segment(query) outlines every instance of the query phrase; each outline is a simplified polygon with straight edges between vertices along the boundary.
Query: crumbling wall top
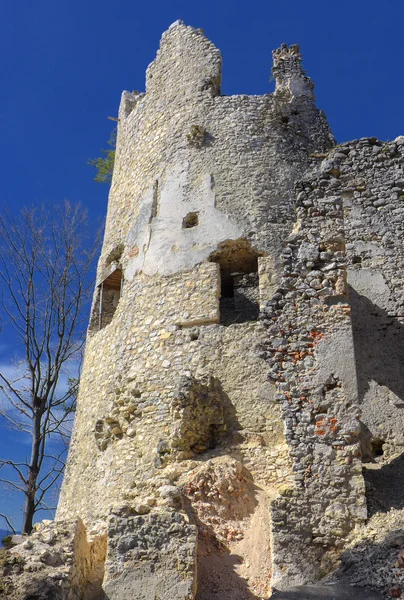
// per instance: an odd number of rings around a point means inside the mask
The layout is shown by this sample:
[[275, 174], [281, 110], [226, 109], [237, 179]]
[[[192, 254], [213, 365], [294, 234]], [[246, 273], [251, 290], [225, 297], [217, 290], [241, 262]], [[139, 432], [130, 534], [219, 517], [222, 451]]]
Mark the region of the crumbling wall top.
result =
[[149, 66], [146, 73], [146, 90], [148, 94], [156, 94], [167, 100], [177, 98], [184, 98], [197, 95], [198, 92], [205, 92], [210, 89], [212, 96], [220, 94], [222, 61], [220, 52], [208, 38], [204, 35], [203, 30], [184, 25], [183, 21], [179, 20], [172, 24], [162, 36], [159, 49], [156, 58]]
[[273, 65], [272, 72], [276, 82], [275, 94], [290, 94], [295, 97], [306, 97], [311, 100], [314, 100], [314, 92], [313, 94], [314, 85], [310, 78], [306, 75], [302, 67], [302, 56], [300, 52], [300, 47], [297, 43], [288, 47], [286, 44], [282, 44], [281, 47], [273, 51]]

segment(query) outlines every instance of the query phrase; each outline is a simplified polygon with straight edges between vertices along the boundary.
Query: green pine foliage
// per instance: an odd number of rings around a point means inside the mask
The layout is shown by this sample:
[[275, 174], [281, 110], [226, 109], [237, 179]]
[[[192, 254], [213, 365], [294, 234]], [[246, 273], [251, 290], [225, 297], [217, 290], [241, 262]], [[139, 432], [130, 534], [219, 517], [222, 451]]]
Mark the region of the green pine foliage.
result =
[[88, 164], [96, 168], [97, 172], [94, 180], [97, 182], [110, 184], [112, 179], [113, 169], [114, 169], [117, 128], [114, 128], [108, 141], [109, 149], [101, 149], [103, 156], [93, 159], [88, 159]]

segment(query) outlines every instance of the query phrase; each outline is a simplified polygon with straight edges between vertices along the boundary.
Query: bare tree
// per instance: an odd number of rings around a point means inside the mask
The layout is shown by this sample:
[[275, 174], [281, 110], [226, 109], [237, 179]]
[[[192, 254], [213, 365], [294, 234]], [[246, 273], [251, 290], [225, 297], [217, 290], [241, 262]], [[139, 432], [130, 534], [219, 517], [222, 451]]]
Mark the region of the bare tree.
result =
[[[86, 212], [79, 206], [72, 206], [66, 202], [61, 206], [23, 209], [17, 218], [5, 213], [0, 218], [0, 302], [4, 311], [3, 334], [13, 328], [20, 348], [11, 368], [0, 370], [0, 390], [2, 394], [0, 414], [12, 428], [30, 437], [31, 456], [20, 463], [12, 457], [0, 460], [0, 469], [4, 474], [0, 481], [12, 489], [25, 494], [23, 533], [31, 533], [34, 515], [39, 510], [49, 510], [47, 499], [51, 490], [62, 476], [78, 387], [78, 375], [88, 318], [88, 307], [93, 285], [91, 275], [98, 242], [92, 241], [88, 231]], [[76, 372], [75, 377], [68, 377], [73, 367]], [[58, 449], [52, 452], [49, 447]]]

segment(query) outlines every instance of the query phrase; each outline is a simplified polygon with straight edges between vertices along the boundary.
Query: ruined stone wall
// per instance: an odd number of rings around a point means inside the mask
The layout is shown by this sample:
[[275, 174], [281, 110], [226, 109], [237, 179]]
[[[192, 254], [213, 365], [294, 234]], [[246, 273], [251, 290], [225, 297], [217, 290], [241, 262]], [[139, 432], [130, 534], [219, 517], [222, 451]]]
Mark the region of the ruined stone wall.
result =
[[[403, 139], [385, 145], [372, 138], [335, 146], [324, 116], [314, 105], [313, 84], [302, 70], [299, 46], [283, 46], [274, 52], [275, 93], [262, 96], [220, 96], [221, 56], [204, 34], [177, 21], [163, 36], [156, 60], [147, 69], [146, 94], [124, 92], [119, 113], [117, 155], [109, 203], [104, 243], [99, 264], [74, 431], [56, 522], [39, 531], [32, 546], [16, 547], [14, 566], [24, 579], [32, 564], [30, 549], [41, 555], [37, 586], [50, 585], [55, 596], [72, 600], [123, 600], [136, 593], [146, 600], [213, 600], [240, 600], [269, 597], [272, 588], [312, 582], [336, 570], [341, 553], [354, 559], [367, 514], [378, 509], [369, 496], [376, 477], [362, 476], [363, 462], [389, 467], [390, 485], [397, 476], [402, 443], [401, 386], [402, 244], [404, 186]], [[376, 577], [390, 584], [398, 579], [385, 579], [382, 563]], [[400, 508], [388, 498], [383, 508]]]
[[35, 526], [34, 532], [28, 538], [17, 536], [22, 538], [16, 546], [6, 553], [3, 549], [0, 558], [0, 599], [5, 600], [105, 600], [102, 586], [104, 575], [107, 546], [106, 529], [93, 532], [89, 535], [81, 519], [56, 522], [46, 521]]
[[[201, 32], [177, 23], [163, 37], [157, 58], [147, 71], [147, 94], [124, 94], [121, 104], [116, 163], [110, 197], [104, 247], [100, 263], [102, 269], [111, 251], [122, 243], [125, 247], [124, 259], [131, 273], [140, 269], [147, 274], [168, 274], [189, 268], [208, 257], [221, 241], [243, 236], [259, 249], [273, 254], [278, 260], [280, 247], [293, 219], [290, 209], [293, 184], [310, 162], [309, 154], [328, 149], [334, 142], [323, 114], [316, 109], [311, 88], [293, 95], [289, 90], [261, 96], [220, 96], [221, 61], [219, 52]], [[198, 228], [186, 229], [182, 227], [183, 219], [190, 211], [199, 213]], [[300, 53], [293, 55], [294, 76], [305, 80], [300, 63]], [[280, 64], [289, 57], [287, 49], [275, 57], [275, 64]], [[147, 257], [142, 249], [148, 243]]]
[[[273, 501], [273, 534], [274, 586], [315, 580], [335, 568], [335, 561], [350, 531], [357, 529], [351, 536], [357, 546], [362, 535], [371, 537], [373, 531], [362, 533], [366, 517], [382, 513], [392, 508], [402, 509], [402, 464], [403, 422], [401, 392], [401, 365], [404, 347], [400, 331], [403, 309], [402, 273], [403, 267], [402, 233], [404, 192], [403, 163], [404, 139], [384, 144], [373, 137], [343, 144], [319, 159], [319, 167], [296, 185], [298, 221], [284, 251], [284, 275], [278, 291], [264, 310], [264, 322], [273, 338], [264, 344], [262, 355], [271, 365], [271, 376], [277, 383], [277, 397], [283, 410], [295, 480], [294, 487], [280, 490], [282, 498]], [[356, 550], [344, 552], [344, 561], [349, 563]], [[391, 584], [391, 573], [386, 569], [386, 585]]]
[[353, 341], [346, 285], [346, 263], [344, 235], [342, 184], [329, 161], [323, 161], [322, 167], [297, 184], [297, 222], [284, 250], [284, 274], [278, 291], [262, 313], [269, 335], [261, 353], [271, 367], [270, 377], [277, 383], [276, 397], [282, 409], [294, 472], [294, 485], [280, 489], [281, 497], [274, 500], [272, 506], [274, 585], [280, 588], [295, 584], [315, 581], [333, 568], [333, 561], [343, 547], [345, 537], [354, 527], [363, 524], [367, 515], [359, 438], [360, 428]]
[[[281, 485], [291, 486], [293, 478], [281, 410], [274, 397], [275, 386], [268, 380], [268, 364], [259, 354], [258, 346], [268, 338], [267, 329], [257, 318], [260, 307], [278, 288], [282, 244], [294, 223], [293, 184], [316, 160], [315, 155], [326, 151], [335, 144], [323, 114], [315, 107], [312, 82], [303, 74], [298, 47], [283, 47], [274, 54], [275, 93], [262, 96], [220, 96], [221, 56], [201, 32], [177, 22], [163, 35], [157, 58], [147, 69], [146, 94], [124, 92], [120, 108], [116, 159], [103, 246], [99, 266], [73, 438], [56, 518], [79, 516], [89, 528], [126, 503], [130, 510], [114, 521], [108, 548], [126, 562], [127, 551], [115, 542], [121, 519], [145, 518], [144, 524], [170, 520], [167, 510], [181, 511], [184, 543], [190, 549], [195, 540], [187, 539], [185, 518], [198, 527], [198, 600], [208, 599], [215, 585], [225, 600], [231, 588], [233, 600], [252, 592], [267, 596], [271, 580], [269, 502]], [[236, 556], [251, 557], [235, 567]], [[119, 569], [110, 576], [120, 579]], [[156, 538], [156, 547], [166, 543]]]
[[[60, 514], [68, 514], [73, 510], [91, 522], [95, 516], [102, 517], [109, 506], [120, 501], [125, 494], [140, 501], [145, 493], [150, 495], [165, 475], [161, 470], [170, 457], [172, 438], [174, 434], [173, 403], [187, 380], [208, 381], [212, 376], [217, 382], [217, 401], [220, 407], [217, 421], [209, 424], [217, 427], [217, 443], [222, 454], [232, 446], [245, 447], [246, 457], [260, 451], [256, 466], [265, 482], [274, 483], [288, 474], [274, 462], [287, 454], [283, 442], [282, 425], [277, 407], [272, 401], [271, 390], [267, 383], [265, 363], [257, 357], [256, 342], [266, 332], [259, 322], [228, 326], [198, 324], [218, 321], [218, 265], [206, 263], [192, 271], [167, 279], [140, 276], [133, 282], [128, 282], [113, 321], [88, 341], [81, 393], [90, 400], [97, 389], [97, 402], [85, 402], [79, 407], [84, 431], [77, 453], [79, 460], [74, 466], [71, 488], [64, 489], [66, 508], [59, 506]], [[94, 494], [78, 494], [73, 482], [78, 478], [91, 483]], [[178, 458], [196, 458], [206, 447], [193, 451], [189, 448]], [[122, 322], [129, 311], [133, 311], [137, 318], [136, 323], [128, 318], [128, 328], [123, 329]], [[198, 429], [209, 415], [201, 414]], [[183, 435], [190, 424], [185, 421]], [[118, 340], [111, 347], [110, 338]], [[105, 383], [97, 387], [100, 378]], [[271, 464], [268, 471], [266, 456]], [[190, 469], [187, 462], [182, 468]]]
[[367, 503], [369, 517], [382, 520], [381, 529], [387, 534], [388, 527], [383, 520], [383, 514], [393, 509], [404, 509], [402, 480], [404, 473], [403, 447], [404, 441], [404, 383], [402, 365], [404, 353], [403, 321], [404, 296], [402, 278], [404, 262], [403, 242], [404, 190], [404, 139], [400, 137], [391, 142], [384, 143], [373, 137], [343, 144], [332, 154], [332, 159], [340, 173], [344, 194], [345, 228], [348, 264], [349, 299], [352, 310], [355, 358], [358, 383], [358, 396], [361, 413], [361, 445], [363, 456]]
[[344, 185], [344, 198], [348, 268], [349, 295], [352, 312], [359, 399], [361, 406], [364, 440], [363, 448], [366, 459], [371, 460], [378, 457], [388, 460], [402, 453], [404, 441], [404, 377], [402, 366], [404, 351], [403, 325], [404, 321], [404, 293], [402, 279], [404, 263], [403, 241], [404, 221], [404, 139], [400, 138], [393, 142], [385, 143], [373, 138], [342, 144], [332, 158], [338, 165]]

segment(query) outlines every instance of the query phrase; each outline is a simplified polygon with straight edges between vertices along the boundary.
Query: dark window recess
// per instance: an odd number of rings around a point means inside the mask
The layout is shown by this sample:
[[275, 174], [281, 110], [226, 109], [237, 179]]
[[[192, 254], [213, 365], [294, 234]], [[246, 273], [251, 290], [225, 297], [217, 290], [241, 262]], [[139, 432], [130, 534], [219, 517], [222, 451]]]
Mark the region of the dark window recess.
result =
[[118, 268], [116, 268], [99, 284], [97, 298], [92, 313], [90, 321], [90, 331], [96, 331], [102, 329], [112, 321], [120, 299], [122, 284], [122, 271]]
[[215, 262], [219, 265], [221, 281], [220, 310], [220, 324], [227, 325], [257, 320], [259, 313], [259, 291], [258, 258], [266, 254], [252, 247], [250, 241], [244, 238], [233, 240], [227, 240], [221, 243], [209, 257], [210, 261]]
[[247, 273], [230, 272], [221, 270], [221, 286], [220, 309], [220, 323], [224, 325], [229, 325], [235, 323], [241, 323], [249, 321], [257, 320], [259, 312], [259, 281], [257, 272]]

